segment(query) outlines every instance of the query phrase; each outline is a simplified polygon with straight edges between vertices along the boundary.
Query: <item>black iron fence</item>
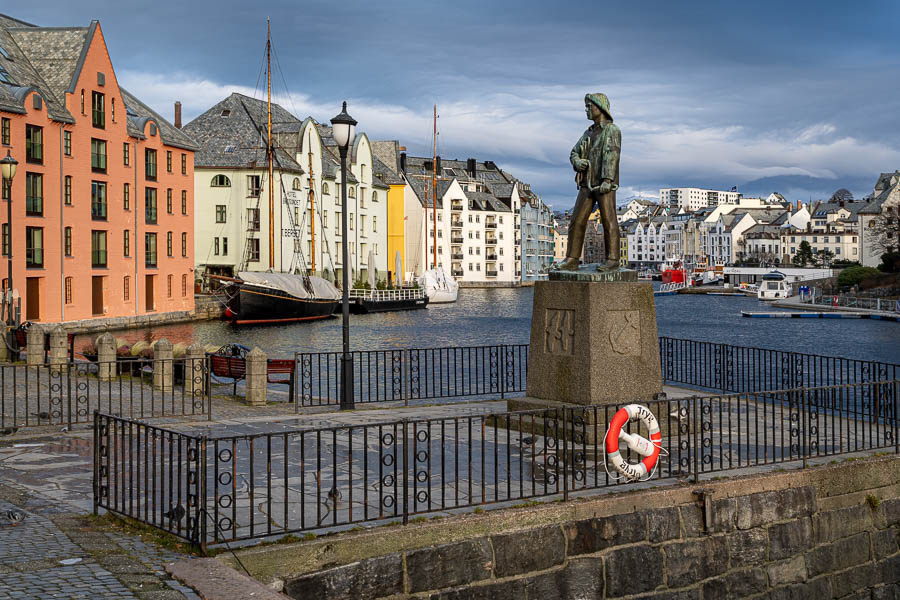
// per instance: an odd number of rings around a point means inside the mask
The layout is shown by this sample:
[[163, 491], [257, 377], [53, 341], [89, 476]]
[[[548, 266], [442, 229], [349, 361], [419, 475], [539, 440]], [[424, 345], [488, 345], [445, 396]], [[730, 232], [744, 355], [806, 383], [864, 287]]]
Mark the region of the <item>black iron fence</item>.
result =
[[[354, 396], [357, 402], [404, 401], [453, 397], [463, 397], [520, 395], [526, 391], [528, 344], [520, 344], [353, 352]], [[659, 347], [663, 382], [725, 393], [849, 384], [900, 378], [900, 365], [827, 356], [661, 337]], [[295, 400], [297, 407], [340, 403], [340, 352], [323, 353], [298, 353], [296, 357], [298, 382]]]
[[[412, 400], [493, 395], [500, 397], [525, 391], [528, 354], [528, 345], [493, 345], [489, 346], [423, 348], [353, 352], [354, 394], [356, 402], [408, 401]], [[296, 354], [298, 381], [296, 403], [298, 407], [340, 403], [340, 368], [341, 352], [301, 353]]]
[[0, 364], [0, 430], [5, 431], [25, 427], [90, 423], [94, 411], [131, 418], [141, 419], [155, 417], [196, 415], [209, 417], [211, 411], [208, 358], [152, 359], [132, 359], [109, 362], [75, 362], [30, 366], [24, 363]]
[[792, 388], [829, 386], [889, 380], [900, 378], [900, 365], [875, 361], [869, 361], [802, 353], [661, 337], [659, 343], [663, 382], [701, 389], [742, 393]]
[[[625, 485], [607, 463], [602, 443], [617, 406], [584, 407], [334, 426], [244, 435], [189, 436], [126, 419], [99, 414], [95, 415], [95, 509], [101, 508], [148, 523], [190, 541], [206, 544], [268, 537], [374, 521], [408, 521], [411, 516], [452, 513], [494, 503], [514, 504], [531, 499], [568, 496], [596, 489]], [[651, 479], [695, 479], [703, 474], [866, 451], [898, 451], [898, 383], [894, 381], [658, 400], [646, 404], [660, 422], [663, 452]]]

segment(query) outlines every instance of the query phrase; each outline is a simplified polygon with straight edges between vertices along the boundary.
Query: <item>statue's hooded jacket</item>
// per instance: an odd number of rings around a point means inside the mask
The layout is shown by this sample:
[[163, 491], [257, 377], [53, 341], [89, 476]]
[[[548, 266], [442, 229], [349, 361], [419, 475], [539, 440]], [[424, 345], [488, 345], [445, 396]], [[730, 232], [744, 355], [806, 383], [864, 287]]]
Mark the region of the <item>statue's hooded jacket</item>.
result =
[[[621, 130], [611, 121], [602, 125], [594, 124], [587, 129], [572, 149], [570, 156], [570, 161], [574, 167], [577, 159], [585, 159], [589, 161], [589, 166], [581, 185], [587, 186], [592, 192], [598, 188], [605, 178], [613, 182], [612, 190], [618, 189], [619, 175], [619, 166], [621, 147]], [[601, 129], [599, 135], [594, 135], [597, 128]]]

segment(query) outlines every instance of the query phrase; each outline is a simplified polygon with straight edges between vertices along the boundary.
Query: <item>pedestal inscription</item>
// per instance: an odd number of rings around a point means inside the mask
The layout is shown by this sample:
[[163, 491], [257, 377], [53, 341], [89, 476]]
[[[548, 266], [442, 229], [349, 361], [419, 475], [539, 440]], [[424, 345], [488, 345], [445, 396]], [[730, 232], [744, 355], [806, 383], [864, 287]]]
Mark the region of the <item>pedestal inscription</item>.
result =
[[527, 386], [527, 395], [534, 398], [582, 404], [611, 404], [634, 400], [647, 400], [662, 390], [657, 331], [652, 287], [650, 283], [574, 281], [537, 281], [535, 288]]

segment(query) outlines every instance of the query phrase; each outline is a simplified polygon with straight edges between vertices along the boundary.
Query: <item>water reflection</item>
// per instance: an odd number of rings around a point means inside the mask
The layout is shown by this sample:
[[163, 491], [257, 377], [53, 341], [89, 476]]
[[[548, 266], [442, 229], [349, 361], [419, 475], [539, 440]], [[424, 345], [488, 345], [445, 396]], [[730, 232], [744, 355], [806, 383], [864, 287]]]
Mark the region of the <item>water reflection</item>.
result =
[[[900, 323], [863, 320], [820, 319], [748, 319], [741, 316], [741, 310], [766, 310], [767, 306], [753, 298], [682, 295], [656, 298], [659, 335], [761, 347], [900, 363]], [[424, 310], [351, 316], [351, 346], [356, 349], [483, 345], [500, 343], [521, 344], [529, 342], [533, 289], [461, 289], [458, 303], [433, 305]], [[258, 346], [271, 355], [288, 355], [296, 351], [338, 351], [341, 346], [341, 322], [338, 317], [321, 321], [289, 325], [234, 328], [222, 321], [207, 321], [155, 327], [150, 330], [131, 330], [112, 332], [115, 336], [132, 342], [165, 338], [173, 343], [221, 345], [235, 341], [251, 346]], [[90, 340], [82, 335], [77, 343], [82, 345]]]

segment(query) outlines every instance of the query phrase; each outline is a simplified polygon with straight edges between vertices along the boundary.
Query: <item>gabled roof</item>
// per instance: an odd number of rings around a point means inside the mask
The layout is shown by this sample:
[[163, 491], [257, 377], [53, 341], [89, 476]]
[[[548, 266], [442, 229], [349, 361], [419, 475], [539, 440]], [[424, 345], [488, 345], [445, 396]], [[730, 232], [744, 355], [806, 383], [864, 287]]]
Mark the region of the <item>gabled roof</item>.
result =
[[[267, 114], [266, 102], [236, 93], [232, 94], [184, 126], [183, 130], [197, 141], [199, 149], [195, 155], [195, 168], [267, 168], [266, 136]], [[300, 173], [305, 172], [288, 151], [275, 147], [274, 168]], [[280, 125], [296, 124], [298, 131], [301, 122], [288, 112], [276, 104], [272, 104], [273, 132], [276, 123]]]
[[373, 172], [376, 177], [386, 184], [391, 185], [401, 185], [405, 184], [405, 181], [397, 172], [393, 170], [376, 156], [374, 156]]
[[158, 127], [159, 134], [166, 145], [196, 151], [199, 147], [194, 139], [176, 127], [146, 105], [125, 89], [120, 87], [119, 89], [126, 107], [128, 134], [138, 138], [144, 139], [144, 126], [148, 120], [154, 121]]

